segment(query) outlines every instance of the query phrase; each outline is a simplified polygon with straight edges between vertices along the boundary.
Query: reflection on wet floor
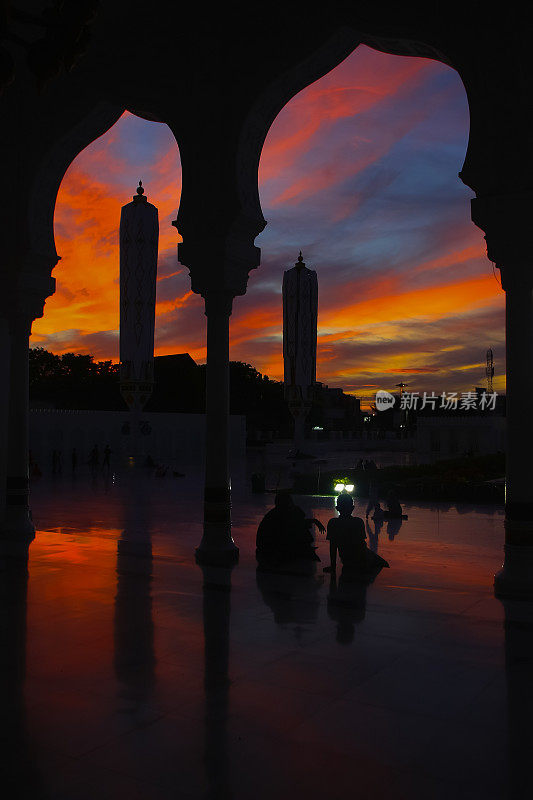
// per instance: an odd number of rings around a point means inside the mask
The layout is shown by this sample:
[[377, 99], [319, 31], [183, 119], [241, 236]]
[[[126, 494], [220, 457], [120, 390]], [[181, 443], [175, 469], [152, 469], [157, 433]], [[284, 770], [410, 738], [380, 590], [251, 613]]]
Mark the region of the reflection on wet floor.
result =
[[[247, 798], [295, 797], [524, 798], [532, 793], [528, 758], [532, 745], [533, 608], [529, 603], [501, 603], [492, 596], [492, 575], [501, 560], [502, 509], [409, 506], [409, 519], [394, 532], [368, 524], [368, 543], [392, 565], [368, 585], [322, 573], [329, 554], [325, 537], [316, 536], [320, 561], [303, 574], [257, 572], [254, 556], [255, 530], [273, 498], [242, 495], [234, 500], [234, 534], [241, 548], [241, 562], [232, 570], [196, 566], [191, 554], [201, 532], [199, 489], [194, 483], [152, 482], [148, 475], [117, 476], [110, 486], [44, 482], [34, 490], [34, 512], [40, 528], [26, 562], [4, 561], [0, 575], [2, 598], [2, 764], [6, 797], [65, 798]], [[326, 522], [334, 510], [330, 499], [298, 498], [307, 513]]]

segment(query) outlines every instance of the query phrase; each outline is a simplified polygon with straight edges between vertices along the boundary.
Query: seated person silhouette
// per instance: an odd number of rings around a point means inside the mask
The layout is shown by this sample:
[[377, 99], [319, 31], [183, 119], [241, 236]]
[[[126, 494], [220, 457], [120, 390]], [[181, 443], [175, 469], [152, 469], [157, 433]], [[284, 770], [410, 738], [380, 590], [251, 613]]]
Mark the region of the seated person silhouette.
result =
[[290, 561], [295, 559], [320, 560], [316, 554], [313, 545], [313, 539], [310, 529], [311, 524], [315, 524], [321, 531], [325, 533], [325, 528], [318, 520], [306, 518], [303, 510], [294, 503], [291, 495], [287, 492], [278, 491], [275, 498], [275, 507], [268, 512], [258, 526], [256, 542], [256, 557], [260, 566], [274, 568], [279, 566], [284, 562]]
[[336, 572], [337, 551], [343, 567], [342, 576], [347, 579], [352, 574], [354, 578], [361, 577], [373, 579], [383, 567], [389, 567], [388, 563], [378, 555], [367, 548], [365, 528], [362, 518], [352, 516], [354, 505], [351, 495], [342, 492], [337, 498], [336, 506], [340, 516], [329, 520], [327, 528], [327, 538], [330, 543], [330, 566], [324, 569], [328, 572]]

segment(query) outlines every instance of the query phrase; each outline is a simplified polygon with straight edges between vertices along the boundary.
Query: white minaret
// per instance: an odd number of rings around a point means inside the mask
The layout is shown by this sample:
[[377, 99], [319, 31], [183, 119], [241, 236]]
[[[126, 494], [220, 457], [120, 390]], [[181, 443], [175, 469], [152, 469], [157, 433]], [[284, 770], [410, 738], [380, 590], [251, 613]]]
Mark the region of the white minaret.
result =
[[317, 275], [314, 270], [307, 269], [301, 252], [294, 267], [284, 272], [283, 285], [283, 335], [284, 381], [285, 395], [295, 422], [294, 444], [295, 450], [301, 450], [305, 439], [305, 420], [311, 407], [316, 379], [317, 322], [318, 304], [318, 288]]
[[122, 207], [120, 225], [120, 379], [121, 393], [130, 410], [139, 412], [143, 409], [153, 390], [154, 374], [154, 338], [157, 264], [159, 227], [157, 207], [147, 202], [141, 180], [132, 202]]

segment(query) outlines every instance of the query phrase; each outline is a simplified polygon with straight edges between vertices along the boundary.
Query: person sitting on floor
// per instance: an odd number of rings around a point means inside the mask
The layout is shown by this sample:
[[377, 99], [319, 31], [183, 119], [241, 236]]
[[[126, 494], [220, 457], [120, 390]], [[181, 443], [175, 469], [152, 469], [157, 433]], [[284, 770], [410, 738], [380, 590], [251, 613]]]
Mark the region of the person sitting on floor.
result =
[[330, 566], [324, 569], [328, 572], [336, 572], [337, 551], [343, 567], [344, 576], [351, 573], [368, 574], [373, 574], [389, 564], [366, 546], [366, 533], [362, 518], [351, 516], [355, 505], [350, 494], [342, 493], [337, 497], [336, 506], [340, 516], [329, 520], [327, 528], [327, 538], [330, 543]]
[[324, 525], [314, 518], [306, 518], [303, 510], [294, 503], [291, 495], [287, 492], [279, 491], [276, 495], [274, 508], [267, 512], [258, 527], [256, 542], [256, 558], [260, 564], [274, 566], [293, 559], [302, 559], [319, 560], [312, 545], [313, 539], [310, 529], [311, 524], [315, 524], [321, 532], [325, 532]]

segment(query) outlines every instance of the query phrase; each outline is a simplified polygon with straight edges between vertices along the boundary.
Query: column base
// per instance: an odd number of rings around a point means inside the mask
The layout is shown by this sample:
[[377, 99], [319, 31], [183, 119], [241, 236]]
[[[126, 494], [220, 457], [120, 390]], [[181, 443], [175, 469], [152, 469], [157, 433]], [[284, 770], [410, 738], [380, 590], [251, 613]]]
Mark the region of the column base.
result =
[[28, 558], [29, 547], [35, 536], [35, 531], [30, 535], [23, 537], [12, 532], [2, 530], [0, 533], [0, 558]]
[[28, 509], [23, 512], [20, 508], [15, 514], [13, 509], [6, 510], [6, 516], [4, 521], [0, 527], [0, 542], [29, 543], [35, 538], [35, 528]]
[[196, 548], [195, 553], [196, 562], [201, 565], [218, 566], [231, 566], [236, 564], [239, 559], [239, 549], [235, 544], [231, 536], [231, 528], [227, 526], [215, 526], [211, 524], [204, 524], [204, 534], [200, 545]]
[[230, 566], [238, 562], [239, 550], [233, 540], [231, 533], [231, 490], [227, 487], [210, 487], [206, 486], [204, 494], [204, 517], [203, 536], [200, 544], [196, 551], [196, 563], [215, 566]]
[[29, 542], [35, 538], [35, 528], [32, 518], [29, 500], [29, 479], [26, 477], [8, 476], [6, 480], [6, 501], [4, 521], [0, 526], [0, 539], [5, 540]]
[[505, 557], [503, 567], [494, 577], [494, 589], [496, 597], [521, 600], [533, 600], [533, 544], [508, 544], [504, 545]]

